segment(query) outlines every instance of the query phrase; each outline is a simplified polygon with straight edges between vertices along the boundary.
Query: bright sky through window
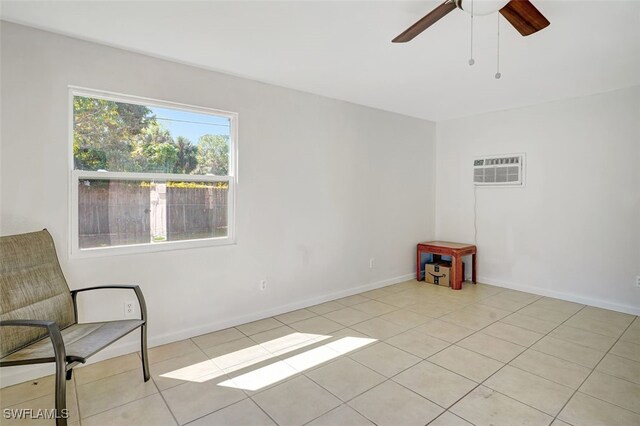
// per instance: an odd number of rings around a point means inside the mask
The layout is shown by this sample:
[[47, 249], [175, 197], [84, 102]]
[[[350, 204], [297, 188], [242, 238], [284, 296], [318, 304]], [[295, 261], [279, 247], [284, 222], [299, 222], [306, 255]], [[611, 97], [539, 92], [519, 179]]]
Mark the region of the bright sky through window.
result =
[[157, 107], [149, 107], [158, 122], [175, 137], [180, 136], [184, 137], [190, 140], [193, 144], [197, 144], [201, 136], [208, 134], [230, 136], [230, 121], [227, 117], [217, 116], [173, 109], [169, 109]]

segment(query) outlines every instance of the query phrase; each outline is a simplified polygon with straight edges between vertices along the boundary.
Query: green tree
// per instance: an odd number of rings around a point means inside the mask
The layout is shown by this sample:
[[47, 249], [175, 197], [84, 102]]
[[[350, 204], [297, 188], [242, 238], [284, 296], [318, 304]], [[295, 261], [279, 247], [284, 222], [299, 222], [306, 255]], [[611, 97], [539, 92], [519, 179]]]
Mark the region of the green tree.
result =
[[140, 134], [139, 140], [141, 144], [146, 145], [159, 144], [164, 143], [168, 143], [173, 144], [173, 139], [169, 131], [156, 121], [155, 120], [148, 123], [145, 127], [141, 129]]
[[118, 114], [123, 123], [126, 127], [129, 134], [132, 135], [138, 135], [146, 128], [153, 123], [157, 124], [155, 116], [151, 115], [151, 111], [148, 107], [141, 105], [122, 103], [116, 103]]
[[197, 161], [196, 173], [202, 174], [227, 175], [229, 171], [229, 137], [222, 135], [214, 135], [208, 134], [200, 137], [198, 144], [196, 157]]
[[145, 128], [156, 121], [150, 109], [146, 107], [115, 102], [102, 99], [74, 96], [74, 139], [73, 143], [75, 166], [79, 169], [88, 170], [131, 171], [133, 167], [131, 154], [135, 147], [135, 140]]
[[147, 162], [147, 166], [145, 171], [151, 171], [168, 173], [172, 173], [178, 158], [178, 149], [171, 143], [164, 142], [160, 143], [156, 143], [148, 145], [144, 148], [144, 152]]
[[174, 167], [174, 173], [188, 174], [195, 170], [197, 163], [196, 155], [198, 150], [196, 146], [191, 143], [186, 137], [178, 136], [175, 140], [175, 146], [177, 150], [177, 160]]
[[146, 127], [142, 128], [139, 134], [134, 140], [134, 149], [132, 150], [131, 157], [135, 165], [134, 168], [137, 171], [160, 172], [171, 173], [177, 160], [177, 150], [174, 144], [173, 139], [169, 131], [164, 128], [154, 120], [148, 123]]

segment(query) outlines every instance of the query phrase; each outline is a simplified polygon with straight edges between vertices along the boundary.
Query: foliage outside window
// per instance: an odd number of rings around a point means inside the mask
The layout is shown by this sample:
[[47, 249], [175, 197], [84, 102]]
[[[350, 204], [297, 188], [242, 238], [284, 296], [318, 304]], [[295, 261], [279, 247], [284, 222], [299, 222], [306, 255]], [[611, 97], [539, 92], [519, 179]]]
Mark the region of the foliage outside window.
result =
[[117, 247], [131, 250], [163, 247], [170, 248], [180, 244], [189, 246], [228, 243], [233, 241], [233, 209], [236, 114], [141, 99], [109, 95], [99, 92], [72, 90], [72, 142], [73, 146], [72, 217], [72, 253], [105, 251], [100, 249]]

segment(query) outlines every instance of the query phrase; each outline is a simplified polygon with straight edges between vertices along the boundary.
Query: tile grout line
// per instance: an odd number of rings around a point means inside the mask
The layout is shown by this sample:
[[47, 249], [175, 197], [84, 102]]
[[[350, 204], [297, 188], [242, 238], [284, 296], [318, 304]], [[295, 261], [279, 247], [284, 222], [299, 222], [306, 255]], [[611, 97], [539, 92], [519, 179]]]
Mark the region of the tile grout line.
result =
[[[444, 411], [434, 418], [429, 423], [433, 422], [445, 412], [447, 412], [449, 408], [459, 401], [455, 401], [451, 406], [445, 407], [421, 395], [415, 391], [392, 379], [393, 378], [414, 367], [422, 362], [427, 361], [433, 363], [427, 360], [438, 353], [443, 351], [448, 348], [455, 345], [458, 342], [470, 336], [499, 321], [500, 320], [496, 320], [481, 329], [476, 331], [470, 335], [464, 337], [453, 343], [449, 342], [445, 342], [449, 344], [444, 348], [430, 355], [426, 358], [416, 357], [422, 360], [411, 365], [390, 377], [387, 377], [372, 369], [358, 361], [349, 357], [349, 358], [358, 363], [366, 368], [371, 370], [385, 377], [384, 381], [376, 385], [371, 388], [365, 390], [347, 401], [344, 401], [343, 404], [347, 405], [354, 410], [364, 417], [371, 421], [374, 421], [368, 418], [364, 413], [362, 413], [347, 403], [351, 401], [374, 388], [383, 384], [389, 381], [391, 381], [395, 384], [415, 394], [419, 397], [425, 399], [430, 402], [443, 409]], [[433, 364], [448, 371], [459, 376], [466, 378], [466, 377], [459, 374], [437, 364]], [[332, 393], [327, 389], [320, 384], [315, 382], [312, 378], [307, 376], [311, 380], [333, 395], [340, 400], [340, 398]], [[460, 308], [449, 313], [452, 313], [461, 310], [476, 303], [470, 303]], [[389, 345], [397, 349], [410, 355], [415, 356], [415, 355], [387, 343]], [[424, 324], [421, 324], [397, 334], [401, 334], [414, 329]], [[478, 386], [476, 386], [462, 397], [461, 399], [480, 385], [479, 383]], [[538, 300], [539, 298], [520, 308], [521, 309]], [[492, 297], [503, 292], [499, 292], [487, 297]], [[379, 339], [379, 342], [386, 343], [385, 341]], [[452, 414], [458, 417], [463, 418], [453, 413]], [[406, 310], [406, 308], [400, 308], [398, 309]], [[386, 315], [385, 313], [380, 315]], [[499, 307], [495, 309], [500, 309]], [[432, 335], [428, 337], [433, 337]], [[320, 417], [326, 413], [316, 418]], [[312, 421], [316, 419], [310, 420]], [[473, 380], [470, 381], [474, 382]]]
[[[427, 360], [431, 357], [455, 345], [460, 341], [465, 339], [470, 336], [479, 332], [485, 328], [501, 320], [499, 319], [484, 327], [452, 343], [452, 342], [444, 341], [449, 344], [440, 350], [433, 353], [426, 358], [418, 357], [421, 361], [411, 365], [392, 376], [387, 378], [382, 382], [375, 386], [376, 387], [381, 385], [388, 381], [393, 381], [393, 383], [398, 385], [407, 390], [415, 394], [421, 398], [423, 398], [441, 408], [445, 411], [441, 412], [437, 417], [428, 422], [430, 423], [434, 421], [444, 413], [448, 411], [450, 407], [456, 404], [459, 400], [455, 401], [453, 404], [448, 407], [444, 407], [441, 405], [421, 395], [415, 391], [392, 379], [393, 378], [414, 367], [422, 362], [426, 361], [431, 363], [452, 373], [470, 380], [473, 382], [476, 382], [462, 375], [432, 362]], [[443, 315], [444, 316], [449, 314], [455, 312], [462, 310], [471, 305], [475, 304], [475, 302], [471, 302], [473, 303], [466, 304], [460, 308]], [[374, 388], [372, 387], [363, 392], [349, 400], [350, 401]], [[399, 350], [414, 356], [416, 356], [400, 348], [395, 347], [391, 344], [387, 343], [388, 344]], [[421, 324], [397, 334], [399, 334], [412, 330], [424, 324]], [[480, 385], [480, 383], [471, 390], [460, 398], [461, 399], [463, 398]], [[365, 414], [360, 412], [356, 409], [350, 406], [353, 409], [362, 415], [366, 418], [371, 421]], [[491, 297], [504, 292], [502, 291], [486, 297]], [[357, 362], [365, 367], [370, 368], [365, 365], [354, 359], [355, 362]], [[529, 304], [533, 303], [540, 299], [536, 299]], [[448, 321], [444, 321], [451, 324], [456, 325]], [[463, 418], [453, 413], [452, 414], [458, 417]], [[348, 405], [348, 402], [348, 401], [343, 403]], [[385, 343], [387, 341], [379, 341]], [[485, 356], [487, 355], [480, 354], [479, 355]], [[467, 328], [462, 326], [458, 327]], [[500, 309], [499, 307], [494, 309]], [[430, 337], [436, 337], [428, 335]], [[407, 309], [405, 308], [399, 308], [402, 309]], [[437, 318], [431, 318], [434, 319], [439, 319]], [[443, 341], [445, 340], [439, 339]], [[466, 421], [466, 419], [462, 419]], [[469, 330], [473, 331], [472, 329]]]
[[[455, 405], [463, 399], [472, 392], [484, 384], [488, 380], [504, 368], [506, 366], [511, 364], [505, 362], [504, 365], [497, 370], [482, 381], [476, 386], [457, 400], [445, 409], [448, 411]], [[586, 305], [583, 305], [583, 307], [569, 317], [564, 321], [559, 324], [554, 328], [545, 334], [533, 343], [529, 348], [539, 341], [541, 340], [558, 327], [584, 309]], [[518, 402], [529, 407], [550, 417], [553, 417], [548, 414], [540, 410], [514, 398], [510, 396], [506, 395], [487, 386], [491, 390]], [[520, 310], [534, 303], [539, 299], [535, 300], [512, 313], [516, 313]], [[496, 322], [498, 322], [501, 320], [498, 320], [493, 323], [488, 325], [477, 331], [478, 332], [488, 327]], [[471, 423], [471, 421], [461, 416], [458, 416]], [[550, 423], [552, 423], [555, 418], [554, 416], [553, 419]], [[452, 412], [452, 413], [457, 415], [456, 413]], [[456, 374], [455, 372], [451, 371]]]
[[[267, 386], [267, 388], [258, 391], [254, 391], [252, 394], [247, 394], [247, 397], [252, 399], [255, 396], [275, 387], [290, 381], [307, 373], [315, 370], [321, 368], [321, 364], [316, 366], [312, 367], [304, 372], [299, 372], [282, 380]], [[326, 340], [324, 340], [314, 342], [310, 345], [297, 348], [289, 352], [278, 354], [272, 352], [265, 348], [263, 348], [275, 356], [272, 359], [277, 360], [276, 362], [286, 362], [286, 359], [292, 356], [295, 356], [301, 354], [291, 355], [301, 349], [305, 349], [305, 351], [312, 349], [315, 344], [326, 344]], [[343, 327], [331, 333], [341, 332], [349, 327]], [[271, 359], [260, 361], [261, 362], [272, 360]], [[259, 343], [254, 341], [258, 345], [262, 345]], [[333, 360], [328, 364], [327, 365], [333, 362]], [[244, 368], [250, 367], [248, 366]]]
[[[622, 380], [633, 385], [637, 385], [640, 386], [640, 382], [635, 382], [626, 378], [627, 377], [622, 377], [616, 376], [612, 374], [602, 370], [599, 370], [600, 373], [617, 379]], [[618, 355], [613, 353], [607, 352], [603, 358], [602, 357], [601, 362], [608, 355], [624, 359], [625, 360], [631, 361], [635, 363], [640, 364], [640, 362], [627, 358]]]
[[[344, 327], [336, 331], [339, 331], [345, 328], [350, 328], [361, 323], [368, 321], [372, 319], [381, 317], [390, 313], [396, 312], [400, 310], [406, 310], [406, 307], [400, 307], [384, 302], [380, 302], [379, 300], [366, 296], [362, 296], [362, 294], [357, 294], [369, 299], [367, 301], [350, 305], [344, 305], [336, 300], [339, 300], [343, 298], [336, 299], [329, 301], [321, 303], [320, 305], [326, 303], [335, 302], [344, 307], [340, 309], [349, 308], [358, 310], [354, 306], [372, 301], [376, 301], [384, 304], [394, 308], [393, 310], [388, 312], [372, 316], [372, 317], [362, 321], [357, 322], [347, 326], [331, 319], [326, 317], [325, 315], [336, 311], [341, 309], [334, 310], [320, 314], [310, 311], [317, 317], [322, 317], [328, 320], [335, 322]], [[459, 309], [454, 309], [454, 310], [443, 315], [441, 317], [462, 309], [468, 306], [477, 303], [475, 302], [466, 303]], [[289, 324], [282, 323], [282, 325], [271, 329], [265, 330], [265, 332], [268, 331], [273, 330], [282, 326], [287, 326], [291, 328], [291, 325], [305, 320], [296, 321]], [[226, 328], [228, 329], [233, 328], [243, 334], [247, 337], [251, 339], [251, 336], [261, 333], [255, 333], [251, 335], [248, 335], [237, 328], [237, 326]], [[387, 295], [393, 295], [401, 293], [413, 289], [409, 288], [398, 292], [386, 294], [379, 297], [383, 297]], [[508, 289], [504, 289], [488, 296], [484, 298], [491, 297], [504, 292], [508, 291]], [[424, 323], [405, 330], [406, 331], [412, 330], [424, 324]], [[197, 345], [202, 351], [207, 348], [202, 348], [194, 341], [193, 343]], [[441, 318], [425, 317], [430, 320], [437, 319]], [[229, 342], [241, 339], [242, 337], [230, 340]], [[255, 321], [260, 321], [264, 319], [271, 318], [276, 318], [272, 317], [267, 317], [260, 320]], [[213, 333], [220, 331], [227, 330], [225, 329], [212, 332]], [[360, 312], [367, 313], [363, 311], [359, 310]], [[305, 308], [300, 309], [308, 309], [309, 307]], [[310, 307], [316, 306], [315, 304]], [[309, 319], [314, 318], [312, 317], [306, 319]], [[411, 304], [407, 306], [412, 306]], [[227, 341], [223, 343], [228, 343]], [[385, 320], [389, 322], [391, 321]], [[259, 344], [258, 342], [255, 343]], [[417, 285], [420, 286], [420, 284]], [[361, 333], [366, 334], [367, 333]]]
[[[566, 327], [581, 331], [585, 331], [591, 333], [596, 334], [596, 335], [605, 337], [614, 338], [613, 336], [609, 335], [608, 335], [594, 331], [582, 329], [580, 328], [568, 325], [565, 325], [565, 328]], [[590, 305], [585, 305], [585, 307], [588, 307]], [[632, 321], [630, 325], [633, 324], [633, 321]]]
[[[448, 347], [436, 352], [425, 359], [426, 360], [436, 355], [451, 346], [457, 346], [457, 343], [473, 335], [478, 333], [494, 324], [495, 324], [501, 321], [504, 317], [499, 319], [493, 322], [482, 328], [475, 331], [471, 334], [460, 339], [450, 344]], [[467, 348], [461, 347], [463, 349], [468, 350], [475, 353], [486, 357], [492, 359], [494, 358], [492, 358], [480, 353]], [[547, 335], [544, 335], [541, 337], [525, 349], [530, 349], [533, 345], [546, 336]], [[441, 366], [441, 368], [443, 368], [455, 374], [465, 377], [467, 377], [460, 374]], [[515, 311], [508, 315], [507, 316], [514, 314], [518, 311]], [[539, 299], [537, 299], [529, 304], [534, 303], [538, 300]], [[499, 339], [510, 343], [513, 343], [502, 339]], [[502, 361], [496, 360], [497, 361], [502, 363]], [[507, 363], [503, 363], [504, 365], [509, 364]], [[527, 306], [529, 305], [525, 305], [523, 308]], [[521, 328], [523, 327], [519, 327], [517, 328]], [[516, 327], [518, 326], [513, 326]], [[541, 334], [543, 333], [538, 333]]]
[[[156, 392], [126, 402], [96, 413], [84, 418], [89, 418], [109, 411], [113, 409], [121, 407], [126, 405], [140, 400], [151, 396], [157, 394], [161, 394], [160, 390], [151, 376], [149, 382], [142, 382], [144, 383], [148, 383], [150, 382], [153, 386], [155, 388]], [[129, 370], [129, 371], [117, 374], [122, 374], [137, 370]], [[108, 376], [102, 379], [106, 379], [110, 377], [114, 377], [116, 375], [111, 375], [113, 376]], [[78, 400], [78, 406], [80, 405]]]
[[[630, 361], [637, 362], [635, 363], [640, 363], [640, 361], [637, 361], [634, 359], [626, 357], [626, 356], [613, 353], [611, 353], [611, 355]], [[640, 344], [637, 344], [631, 341], [625, 340], [619, 340], [624, 343], [629, 343], [640, 346]], [[611, 350], [618, 342], [617, 340], [612, 347]], [[609, 354], [610, 350], [606, 353]]]
[[253, 399], [251, 396], [248, 396], [248, 399], [255, 405], [272, 421], [275, 425], [279, 425], [275, 418], [274, 418], [259, 404], [255, 401]]
[[79, 397], [76, 380], [76, 374], [72, 374], [72, 380], [73, 384], [76, 403], [76, 405], [78, 412], [78, 422], [79, 426], [83, 425], [82, 424], [82, 417], [80, 407]]
[[304, 376], [320, 387], [325, 390], [339, 400], [341, 404], [305, 423], [307, 424], [313, 421], [329, 412], [334, 410], [342, 405], [347, 405], [354, 410], [359, 413], [364, 417], [368, 419], [365, 415], [349, 405], [348, 403], [374, 388], [381, 385], [392, 379], [362, 364], [357, 361], [352, 359], [347, 356], [350, 360], [357, 363], [367, 369], [383, 377], [384, 379], [383, 381], [371, 387], [366, 389], [352, 397], [346, 401], [342, 400], [339, 396], [335, 394], [321, 384], [317, 382], [311, 377], [307, 376], [305, 372]]
[[[324, 366], [330, 365], [336, 362], [340, 357], [324, 365], [319, 365], [312, 368], [303, 372], [296, 373], [300, 375], [295, 375], [281, 382], [274, 386], [278, 386], [290, 381], [296, 378], [304, 377], [324, 390], [341, 402], [338, 406], [334, 407], [314, 418], [304, 423], [305, 425], [312, 422], [330, 412], [338, 408], [343, 405], [348, 405], [348, 401], [343, 401], [338, 395], [336, 395], [328, 389], [327, 389], [319, 383], [318, 383], [311, 377], [307, 375], [307, 374], [320, 368]], [[326, 317], [325, 315], [340, 310], [347, 308], [354, 309], [367, 314], [369, 313], [357, 309], [352, 306], [359, 305], [357, 304], [347, 306], [335, 301], [339, 299], [331, 300], [343, 306], [342, 308], [327, 312], [323, 314], [316, 314], [316, 316], [321, 317], [334, 322], [342, 326], [343, 327], [331, 333], [336, 333], [347, 329], [351, 329], [352, 326], [357, 325], [362, 323], [388, 314], [394, 312], [404, 309], [400, 307], [383, 302], [377, 300], [370, 297], [369, 300], [361, 303], [367, 303], [371, 301], [376, 301], [380, 303], [394, 307], [395, 309], [391, 311], [373, 316], [365, 320], [351, 324], [352, 325], [345, 325], [336, 321]], [[354, 399], [373, 388], [382, 384], [391, 379], [388, 378], [376, 371], [360, 363], [356, 360], [351, 359], [348, 353], [347, 354], [343, 354], [343, 356], [348, 358], [353, 361], [374, 372], [375, 373], [380, 375], [386, 379], [371, 388], [367, 389], [355, 396], [349, 400], [350, 401]], [[253, 396], [261, 394], [263, 392], [274, 388], [270, 387], [261, 392], [258, 392], [251, 396], [249, 398], [264, 411], [260, 405], [260, 404], [253, 400]], [[361, 415], [369, 420], [364, 414], [360, 413], [352, 407], [348, 406], [352, 409], [357, 412]], [[292, 329], [291, 325], [305, 320], [300, 320], [287, 325]], [[357, 353], [365, 348], [363, 346], [353, 353]], [[366, 335], [366, 333], [363, 333], [355, 329], [356, 332]], [[274, 419], [269, 416], [276, 424], [278, 424]], [[379, 339], [375, 339], [379, 342], [383, 342]], [[397, 294], [402, 292], [398, 292], [396, 293], [390, 293], [393, 294]], [[367, 337], [373, 338], [371, 335]], [[365, 297], [369, 298], [366, 296], [361, 296]]]
[[[159, 394], [172, 417], [178, 425], [180, 424], [174, 414], [166, 400], [162, 392], [181, 385], [183, 384], [180, 384], [161, 390], [158, 386], [150, 370], [150, 382], [153, 384], [157, 392], [131, 400], [108, 409], [91, 415], [84, 418], [89, 418], [106, 412], [113, 409], [121, 407], [157, 394]], [[85, 383], [82, 385], [91, 383], [121, 374], [127, 373], [136, 370], [141, 367], [136, 367], [135, 369], [129, 370], [108, 376]], [[157, 362], [156, 364], [177, 358], [185, 354], [181, 354], [167, 358]], [[191, 342], [198, 347], [196, 348], [206, 356], [202, 349], [194, 342]], [[78, 411], [80, 411], [80, 407], [78, 394], [76, 394], [78, 401]], [[139, 352], [135, 351], [140, 361], [141, 360], [141, 356]], [[178, 342], [189, 340], [192, 338], [187, 338]], [[153, 364], [149, 364], [149, 369], [151, 370]], [[75, 381], [75, 374], [74, 376], [73, 375]]]
[[[82, 419], [80, 404], [79, 400], [80, 401], [78, 389], [78, 385], [76, 383], [76, 375], [74, 374], [72, 378], [75, 393], [75, 397], [76, 405], [78, 410], [79, 424]], [[105, 412], [128, 404], [139, 400], [155, 394], [151, 394], [127, 402], [93, 414], [83, 418], [89, 418]], [[84, 383], [79, 386], [82, 386], [119, 375], [131, 372], [136, 370], [127, 370], [114, 374], [110, 375], [94, 380]], [[27, 400], [15, 404], [13, 405], [17, 405], [26, 403], [31, 402], [37, 399], [50, 396], [55, 396], [55, 393], [48, 393], [48, 394]], [[156, 388], [158, 394], [160, 392], [159, 390], [151, 378], [150, 379]], [[69, 381], [67, 381], [67, 390], [69, 387]], [[33, 380], [41, 380], [41, 378]], [[67, 402], [67, 404], [67, 410], [69, 407]], [[49, 376], [43, 376], [44, 378]], [[29, 381], [22, 383], [28, 383]]]
[[[531, 350], [553, 358], [568, 362], [575, 365], [588, 369], [592, 368], [572, 361], [566, 360], [555, 355], [549, 354], [545, 352], [533, 348], [533, 344], [534, 345], [541, 340], [546, 337], [551, 337], [562, 341], [568, 343], [583, 347], [583, 348], [599, 352], [605, 352], [605, 356], [608, 352], [613, 346], [609, 350], [605, 351], [582, 345], [582, 344], [550, 335], [554, 331], [562, 325], [564, 324], [562, 323], [555, 328], [545, 334], [530, 345], [526, 346], [521, 345], [491, 335], [490, 336], [508, 343], [511, 343], [525, 348], [525, 350], [510, 360], [506, 362], [497, 359], [474, 350], [460, 346], [462, 348], [484, 356], [502, 363], [509, 364], [527, 350]], [[513, 368], [517, 368], [530, 374], [535, 375], [546, 380], [571, 388], [571, 387], [555, 381], [544, 377], [537, 374], [521, 368], [516, 366], [512, 366]], [[474, 334], [481, 333], [483, 329], [482, 329], [468, 336], [461, 339], [454, 344], [456, 344], [474, 335]], [[501, 321], [499, 320], [484, 328], [486, 328]], [[627, 359], [629, 358], [622, 357], [621, 358]], [[611, 337], [610, 335], [605, 337]], [[503, 323], [509, 325], [511, 324]]]
[[186, 426], [204, 418], [226, 408], [239, 404], [247, 400], [254, 404], [277, 425], [279, 424], [256, 403], [248, 396], [246, 396], [240, 400], [220, 408], [196, 418], [189, 421], [181, 425], [176, 418], [176, 424], [182, 426]]
[[[427, 399], [428, 401], [433, 403], [437, 406], [443, 408], [443, 407], [426, 398], [414, 391], [403, 386], [403, 385], [392, 380], [392, 378], [411, 368], [421, 362], [425, 360], [425, 358], [417, 357], [417, 358], [422, 360], [404, 369], [397, 373], [393, 376], [387, 377], [380, 373], [361, 363], [357, 360], [353, 359], [350, 355], [343, 354], [351, 360], [376, 373], [384, 377], [386, 379], [371, 388], [365, 390], [353, 397], [347, 401], [344, 401], [336, 395], [314, 380], [306, 374], [317, 369], [322, 367], [318, 366], [307, 371], [302, 373], [301, 372], [299, 377], [303, 376], [322, 388], [341, 402], [341, 404], [316, 417], [305, 424], [307, 424], [330, 412], [334, 410], [342, 405], [346, 405], [370, 421], [374, 422], [365, 415], [365, 414], [360, 412], [356, 409], [348, 404], [348, 402], [353, 400], [356, 398], [372, 389], [385, 383], [388, 381], [392, 381], [396, 384], [419, 396], [421, 398]], [[383, 302], [381, 302], [375, 299], [369, 299], [374, 300], [387, 305], [397, 308], [392, 311], [384, 313], [378, 315], [354, 324], [347, 326], [345, 326], [341, 329], [337, 331], [339, 331], [347, 329], [351, 329], [352, 326], [386, 315], [390, 313], [395, 312], [402, 310], [406, 310], [406, 307], [397, 307], [393, 305]], [[375, 339], [380, 343], [385, 343], [399, 350], [412, 356], [416, 356], [415, 355], [387, 343], [383, 340], [379, 339]], [[410, 328], [397, 334], [401, 334], [414, 329], [425, 323], [423, 323]], [[296, 377], [291, 377], [291, 378], [276, 385], [278, 386], [293, 379]], [[326, 318], [324, 315], [336, 311], [331, 311], [324, 314], [318, 314], [318, 315], [330, 320], [330, 318]], [[331, 362], [325, 365], [330, 365], [338, 360]], [[365, 348], [362, 348], [355, 352], [355, 353], [359, 352]], [[398, 294], [404, 292], [403, 291], [391, 294]], [[347, 306], [345, 307], [356, 309], [351, 306]], [[448, 342], [446, 342], [450, 344], [446, 347], [453, 345]], [[435, 318], [427, 317], [431, 320]], [[357, 330], [354, 331], [361, 333]], [[367, 303], [366, 301], [361, 303]], [[366, 335], [366, 333], [362, 333], [362, 334]], [[372, 338], [374, 336], [368, 336]], [[472, 302], [468, 305], [473, 304]], [[362, 297], [367, 297], [366, 295]], [[469, 306], [465, 305], [464, 307]], [[446, 408], [443, 409], [446, 411]], [[498, 292], [497, 294], [502, 292]], [[256, 393], [258, 394], [262, 392]], [[256, 405], [260, 405], [256, 403]], [[438, 414], [441, 415], [442, 413]]]
[[[251, 394], [246, 395], [253, 400], [253, 397], [290, 381], [297, 378], [302, 376], [306, 376], [306, 369], [305, 372], [298, 372], [275, 383], [268, 385], [263, 389], [255, 391]], [[293, 368], [290, 364], [286, 362], [287, 357], [284, 355], [288, 354], [291, 356], [295, 356], [304, 353], [304, 352], [294, 355], [290, 354], [300, 349], [304, 349], [309, 350], [308, 346], [304, 346], [293, 351], [281, 354], [275, 356], [276, 362], [284, 362], [289, 366]], [[308, 372], [314, 371], [316, 369], [321, 367], [319, 365], [310, 368]], [[318, 344], [325, 342], [324, 339], [323, 341], [313, 342]], [[337, 330], [337, 331], [341, 331], [345, 329], [344, 328]], [[258, 405], [257, 401], [253, 401]], [[327, 366], [334, 361], [331, 361]]]
[[180, 424], [175, 414], [168, 403], [164, 395], [162, 389], [161, 391], [153, 378], [153, 376], [151, 376], [151, 378], [158, 389], [160, 396], [167, 409], [171, 415], [177, 425], [181, 425]]
[[[583, 381], [580, 384], [572, 394], [570, 398], [567, 400], [558, 413], [554, 418], [555, 421], [558, 417], [567, 405], [579, 391], [581, 387], [582, 387], [595, 371], [605, 357], [609, 354], [611, 350], [620, 340], [622, 336], [631, 326], [635, 320], [634, 318], [628, 325], [616, 340], [609, 350], [605, 352], [605, 353]], [[584, 393], [587, 395], [594, 398], [599, 400], [610, 404], [628, 411], [634, 412], [611, 402], [602, 400], [603, 399]], [[600, 374], [606, 374], [605, 372]], [[558, 420], [565, 421], [560, 419]]]

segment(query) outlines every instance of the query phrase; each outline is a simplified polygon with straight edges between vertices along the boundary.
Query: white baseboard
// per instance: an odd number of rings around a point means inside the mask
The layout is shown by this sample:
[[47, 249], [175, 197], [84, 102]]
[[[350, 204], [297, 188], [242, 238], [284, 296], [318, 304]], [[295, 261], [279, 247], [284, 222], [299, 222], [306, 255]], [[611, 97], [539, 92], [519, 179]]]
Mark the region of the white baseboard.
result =
[[[149, 337], [148, 341], [149, 347], [153, 347], [228, 328], [250, 322], [304, 308], [318, 304], [409, 280], [415, 278], [415, 272], [355, 287], [324, 295], [310, 298], [258, 312], [254, 312], [217, 322]], [[54, 373], [54, 364], [42, 364], [30, 366], [5, 367], [0, 370], [0, 388], [49, 375]], [[94, 356], [88, 361], [87, 365], [107, 359], [139, 351], [139, 343], [137, 342], [115, 343]]]
[[589, 298], [570, 293], [563, 292], [536, 287], [528, 285], [507, 283], [487, 277], [478, 276], [478, 282], [505, 288], [527, 292], [543, 296], [551, 297], [563, 300], [620, 312], [636, 315], [640, 315], [640, 307], [621, 304], [604, 300]]

